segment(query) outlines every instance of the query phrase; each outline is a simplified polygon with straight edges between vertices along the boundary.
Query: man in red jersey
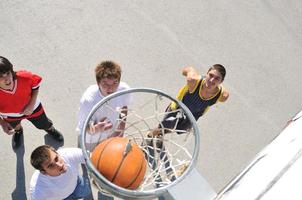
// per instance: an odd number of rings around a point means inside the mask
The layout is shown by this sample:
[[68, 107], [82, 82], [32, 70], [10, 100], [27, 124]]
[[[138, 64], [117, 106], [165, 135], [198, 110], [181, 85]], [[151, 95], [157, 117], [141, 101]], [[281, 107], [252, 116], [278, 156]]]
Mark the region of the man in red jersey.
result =
[[36, 128], [44, 130], [56, 140], [62, 142], [63, 138], [62, 134], [54, 128], [52, 122], [46, 115], [44, 111], [43, 107], [41, 103], [37, 98], [39, 90], [40, 83], [42, 79], [41, 77], [37, 75], [27, 71], [19, 71], [15, 72], [12, 65], [9, 60], [4, 57], [0, 56], [0, 124], [4, 132], [9, 135], [13, 135], [12, 143], [14, 148], [18, 148], [21, 144], [21, 138], [23, 131], [21, 124], [21, 120], [25, 119], [29, 120]]

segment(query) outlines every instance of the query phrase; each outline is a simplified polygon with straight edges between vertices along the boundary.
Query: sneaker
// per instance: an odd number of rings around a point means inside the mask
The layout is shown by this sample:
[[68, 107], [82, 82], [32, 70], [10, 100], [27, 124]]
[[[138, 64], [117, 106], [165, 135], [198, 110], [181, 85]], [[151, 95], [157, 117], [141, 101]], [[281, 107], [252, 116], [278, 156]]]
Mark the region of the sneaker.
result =
[[49, 134], [49, 135], [53, 137], [53, 139], [58, 140], [56, 141], [62, 142], [64, 139], [62, 134], [57, 130], [53, 127], [45, 131]]
[[21, 138], [23, 134], [23, 128], [21, 127], [22, 128], [16, 131], [15, 132], [12, 139], [12, 145], [14, 149], [15, 147], [15, 149], [19, 147], [20, 147], [22, 140]]

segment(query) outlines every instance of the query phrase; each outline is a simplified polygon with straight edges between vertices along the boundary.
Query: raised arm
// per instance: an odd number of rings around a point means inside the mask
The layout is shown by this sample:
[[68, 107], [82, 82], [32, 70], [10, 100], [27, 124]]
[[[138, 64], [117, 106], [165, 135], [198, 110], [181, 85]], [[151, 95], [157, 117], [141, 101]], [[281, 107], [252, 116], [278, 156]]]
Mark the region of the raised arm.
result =
[[195, 86], [199, 79], [200, 81], [201, 77], [201, 76], [195, 68], [191, 66], [186, 66], [188, 67], [184, 67], [182, 71], [182, 75], [186, 77], [186, 81], [187, 81], [188, 88], [190, 92], [193, 91], [193, 90]]

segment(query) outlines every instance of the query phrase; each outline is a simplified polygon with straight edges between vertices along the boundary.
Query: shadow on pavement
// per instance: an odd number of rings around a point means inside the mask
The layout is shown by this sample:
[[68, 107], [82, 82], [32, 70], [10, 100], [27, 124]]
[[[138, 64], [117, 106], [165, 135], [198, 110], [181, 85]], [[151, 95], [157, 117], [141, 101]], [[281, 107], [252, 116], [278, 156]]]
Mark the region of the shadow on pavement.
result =
[[24, 148], [24, 140], [23, 135], [22, 133], [21, 140], [21, 144], [19, 148], [15, 149], [13, 147], [13, 149], [16, 154], [17, 159], [16, 166], [16, 186], [14, 190], [11, 195], [12, 199], [13, 200], [27, 200], [25, 182], [25, 176], [24, 163], [24, 159], [23, 161], [25, 151]]
[[59, 149], [57, 148], [64, 146], [64, 140], [63, 142], [59, 142], [53, 139], [50, 135], [46, 134], [44, 137], [45, 144], [49, 145], [55, 148], [55, 149]]

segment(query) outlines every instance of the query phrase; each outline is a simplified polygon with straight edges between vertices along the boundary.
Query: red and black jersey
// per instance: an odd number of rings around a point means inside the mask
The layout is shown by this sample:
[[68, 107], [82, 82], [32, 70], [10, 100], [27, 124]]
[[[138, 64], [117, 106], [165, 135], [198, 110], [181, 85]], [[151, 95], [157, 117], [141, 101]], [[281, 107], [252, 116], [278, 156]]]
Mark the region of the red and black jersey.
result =
[[[28, 104], [31, 98], [32, 92], [34, 90], [38, 89], [40, 85], [42, 78], [39, 76], [30, 72], [26, 71], [17, 71], [16, 74], [16, 78], [14, 81], [14, 87], [12, 91], [8, 90], [4, 90], [0, 88], [0, 114], [3, 118], [12, 117], [22, 117], [23, 115], [21, 113], [26, 105]], [[38, 108], [40, 102], [38, 99], [35, 104], [34, 109]]]

